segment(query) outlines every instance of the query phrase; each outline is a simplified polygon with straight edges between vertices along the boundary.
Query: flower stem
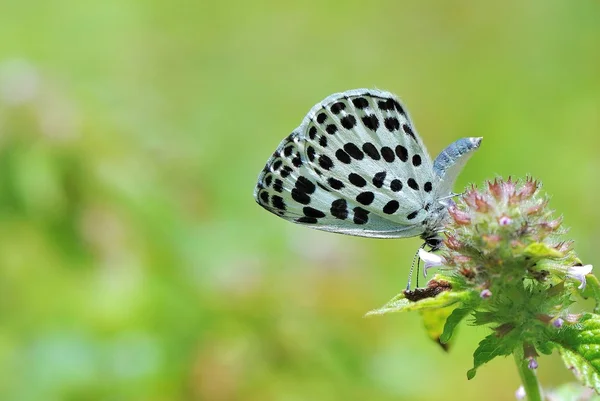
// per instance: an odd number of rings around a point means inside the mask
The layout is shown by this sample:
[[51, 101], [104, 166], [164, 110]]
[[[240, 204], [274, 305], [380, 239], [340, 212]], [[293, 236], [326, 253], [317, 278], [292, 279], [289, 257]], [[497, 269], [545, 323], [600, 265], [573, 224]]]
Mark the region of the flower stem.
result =
[[514, 352], [513, 354], [516, 362], [521, 380], [526, 393], [527, 401], [542, 401], [541, 393], [542, 393], [536, 373], [534, 369], [530, 369], [528, 361], [524, 356], [522, 352]]

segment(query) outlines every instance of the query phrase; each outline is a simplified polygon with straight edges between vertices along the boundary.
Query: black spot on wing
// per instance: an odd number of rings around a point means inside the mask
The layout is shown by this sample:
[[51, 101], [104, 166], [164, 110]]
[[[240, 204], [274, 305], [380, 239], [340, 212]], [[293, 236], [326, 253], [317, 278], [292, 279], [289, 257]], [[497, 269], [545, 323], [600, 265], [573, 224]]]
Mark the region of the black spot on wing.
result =
[[384, 118], [384, 124], [387, 129], [391, 132], [398, 130], [399, 130], [400, 126], [400, 124], [397, 118], [394, 117]]
[[392, 149], [386, 146], [385, 146], [381, 148], [381, 154], [385, 161], [389, 163], [393, 162], [395, 158], [395, 157], [394, 153]]
[[281, 177], [284, 178], [285, 178], [290, 175], [290, 174], [293, 170], [292, 168], [288, 166], [284, 166], [281, 171], [280, 174]]
[[308, 194], [311, 194], [315, 192], [316, 188], [312, 181], [303, 176], [300, 176], [297, 180], [295, 184], [295, 186], [297, 189], [302, 191]]
[[333, 201], [331, 205], [330, 212], [332, 215], [338, 219], [345, 220], [348, 216], [347, 202], [343, 199], [338, 199]]
[[337, 132], [338, 128], [335, 124], [330, 124], [326, 126], [326, 132], [331, 135], [335, 134]]
[[317, 209], [307, 206], [303, 208], [303, 212], [306, 217], [322, 218], [326, 216], [323, 212]]
[[365, 191], [356, 196], [356, 200], [361, 204], [367, 206], [371, 204], [373, 202], [374, 198], [374, 193], [369, 191]]
[[283, 191], [283, 181], [280, 179], [275, 179], [274, 183], [273, 184], [273, 190], [280, 193]]
[[417, 167], [421, 165], [422, 161], [420, 155], [414, 155], [412, 159], [412, 162], [413, 166]]
[[332, 160], [326, 155], [321, 155], [319, 158], [318, 162], [321, 167], [326, 170], [330, 170], [334, 165]]
[[369, 103], [368, 102], [365, 98], [361, 97], [358, 97], [354, 99], [353, 98], [352, 102], [355, 107], [359, 109], [363, 109], [367, 107], [368, 107]]
[[354, 173], [350, 173], [348, 177], [348, 179], [353, 185], [358, 187], [362, 187], [366, 186], [367, 182], [366, 181], [363, 177], [358, 174]]
[[337, 115], [338, 114], [343, 110], [347, 107], [346, 106], [345, 103], [341, 102], [335, 102], [330, 108], [331, 112]]
[[356, 207], [352, 209], [354, 214], [353, 220], [355, 224], [360, 224], [360, 225], [368, 223], [368, 217], [369, 211], [366, 210], [360, 207]]
[[349, 154], [347, 153], [342, 149], [338, 149], [335, 154], [336, 158], [340, 161], [345, 164], [349, 164], [351, 163], [351, 159]]
[[377, 130], [379, 126], [379, 122], [378, 118], [374, 115], [367, 115], [363, 117], [362, 116], [362, 121], [365, 127], [369, 128], [370, 130], [375, 131]]
[[264, 182], [267, 187], [269, 187], [270, 186], [272, 181], [273, 177], [272, 175], [267, 175], [266, 177], [265, 175]]
[[402, 189], [403, 185], [401, 181], [399, 179], [395, 179], [391, 181], [390, 185], [390, 189], [394, 192], [398, 192]]
[[330, 177], [327, 182], [331, 187], [332, 188], [336, 190], [339, 190], [345, 187], [345, 185], [339, 180], [335, 178], [331, 177]]
[[418, 190], [419, 188], [419, 186], [415, 179], [411, 178], [409, 178], [407, 182], [408, 186], [414, 190]]
[[299, 203], [304, 205], [308, 205], [311, 201], [311, 197], [305, 192], [302, 191], [297, 188], [293, 188], [291, 192], [291, 195], [293, 199]]
[[383, 186], [387, 173], [384, 171], [383, 171], [375, 174], [372, 180], [374, 186], [378, 188], [380, 188]]
[[364, 153], [353, 143], [346, 143], [343, 147], [346, 152], [353, 158], [357, 160], [362, 160], [364, 157]]
[[383, 212], [387, 214], [392, 214], [396, 212], [399, 208], [399, 202], [395, 200], [390, 200], [383, 208]]
[[395, 100], [390, 98], [390, 99], [385, 100], [381, 100], [377, 103], [379, 107], [382, 111], [391, 111], [395, 109], [394, 101]]
[[356, 118], [352, 115], [348, 115], [344, 117], [340, 120], [340, 121], [343, 127], [348, 130], [353, 128], [356, 124]]
[[308, 146], [307, 149], [307, 156], [310, 162], [314, 161], [315, 157], [315, 151], [314, 147], [310, 146]]
[[395, 149], [396, 154], [398, 157], [402, 162], [406, 162], [408, 159], [408, 151], [405, 147], [401, 145], [397, 145]]
[[314, 217], [308, 217], [304, 216], [306, 217], [301, 217], [295, 220], [296, 222], [306, 224], [314, 224], [318, 223], [318, 219]]
[[380, 160], [381, 156], [379, 152], [375, 146], [371, 143], [370, 142], [366, 142], [362, 147], [363, 152], [368, 155], [371, 159], [376, 160]]
[[283, 198], [277, 195], [273, 196], [272, 196], [271, 200], [272, 206], [280, 210], [284, 211], [286, 210], [286, 206], [284, 201]]
[[323, 136], [322, 135], [319, 139], [319, 145], [324, 148], [327, 147], [328, 141], [327, 142], [327, 137]]

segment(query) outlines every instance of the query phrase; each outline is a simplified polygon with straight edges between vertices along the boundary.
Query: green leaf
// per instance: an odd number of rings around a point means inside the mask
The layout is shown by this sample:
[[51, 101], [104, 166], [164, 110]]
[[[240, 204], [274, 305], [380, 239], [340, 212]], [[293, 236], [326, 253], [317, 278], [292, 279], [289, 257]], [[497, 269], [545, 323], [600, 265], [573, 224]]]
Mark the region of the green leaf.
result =
[[470, 298], [471, 291], [454, 291], [451, 290], [442, 292], [435, 297], [425, 298], [418, 301], [411, 301], [405, 298], [404, 294], [399, 294], [383, 306], [367, 313], [366, 316], [379, 315], [395, 312], [415, 311], [419, 310], [443, 308], [454, 304], [461, 301], [464, 301]]
[[440, 343], [448, 343], [452, 336], [455, 329], [460, 322], [473, 311], [473, 307], [461, 307], [453, 310], [452, 314], [448, 318], [445, 323], [443, 330], [443, 332], [440, 337]]
[[534, 259], [544, 259], [548, 258], [553, 259], [562, 258], [564, 255], [560, 252], [544, 243], [533, 243], [528, 245], [523, 252], [525, 255], [530, 257]]
[[[547, 355], [551, 355], [554, 350], [555, 350], [557, 346], [554, 342], [542, 340], [543, 341], [536, 341], [535, 346], [536, 350], [543, 354]], [[553, 327], [551, 330], [554, 329]]]
[[561, 356], [565, 364], [575, 375], [582, 384], [600, 392], [600, 316], [593, 314], [585, 314], [580, 320], [578, 324], [570, 326], [563, 330], [558, 331], [552, 340], [558, 347]]
[[585, 298], [591, 298], [595, 300], [594, 313], [600, 313], [600, 283], [597, 277], [591, 274], [587, 274], [586, 277], [586, 286], [584, 290], [581, 295]]
[[498, 356], [510, 355], [518, 343], [518, 339], [514, 339], [509, 335], [502, 337], [498, 337], [494, 332], [492, 334], [483, 339], [474, 353], [474, 367], [467, 372], [467, 377], [470, 381], [474, 377], [478, 368]]
[[548, 391], [547, 399], [559, 401], [583, 400], [590, 401], [600, 401], [600, 396], [594, 393], [594, 390], [583, 386], [581, 384], [573, 382], [574, 383], [570, 383], [564, 384], [552, 390]]
[[440, 337], [442, 333], [448, 318], [456, 308], [454, 304], [447, 307], [435, 309], [426, 309], [420, 311], [427, 334], [431, 339], [439, 344], [444, 350], [448, 351], [448, 346], [447, 341], [440, 341]]

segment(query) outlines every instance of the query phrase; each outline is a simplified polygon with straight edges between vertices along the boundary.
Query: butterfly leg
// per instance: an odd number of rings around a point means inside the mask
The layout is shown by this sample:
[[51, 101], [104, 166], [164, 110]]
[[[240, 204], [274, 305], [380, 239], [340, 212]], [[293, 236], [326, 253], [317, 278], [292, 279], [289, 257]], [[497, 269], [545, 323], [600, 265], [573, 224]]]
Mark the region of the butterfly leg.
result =
[[415, 264], [416, 262], [417, 264], [417, 288], [418, 286], [418, 279], [420, 267], [420, 262], [421, 260], [419, 256], [419, 250], [424, 248], [427, 244], [425, 241], [419, 248], [413, 258], [413, 260], [409, 273], [407, 282], [407, 286], [406, 291], [410, 291], [412, 276]]

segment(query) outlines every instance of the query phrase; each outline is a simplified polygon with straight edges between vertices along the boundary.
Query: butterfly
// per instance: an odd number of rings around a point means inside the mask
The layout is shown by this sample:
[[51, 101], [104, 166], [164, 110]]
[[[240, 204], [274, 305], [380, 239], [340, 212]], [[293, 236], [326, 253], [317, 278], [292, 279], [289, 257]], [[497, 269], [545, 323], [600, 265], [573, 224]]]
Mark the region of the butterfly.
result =
[[449, 145], [432, 161], [406, 110], [397, 97], [390, 92], [368, 89], [355, 89], [331, 95], [313, 107], [294, 131], [281, 142], [260, 173], [254, 192], [255, 199], [261, 207], [287, 220], [321, 230], [357, 236], [377, 238], [397, 238], [419, 236], [434, 250], [439, 248], [444, 222], [448, 217], [448, 208], [452, 203], [454, 182], [470, 156], [480, 145], [482, 138], [462, 138]]

